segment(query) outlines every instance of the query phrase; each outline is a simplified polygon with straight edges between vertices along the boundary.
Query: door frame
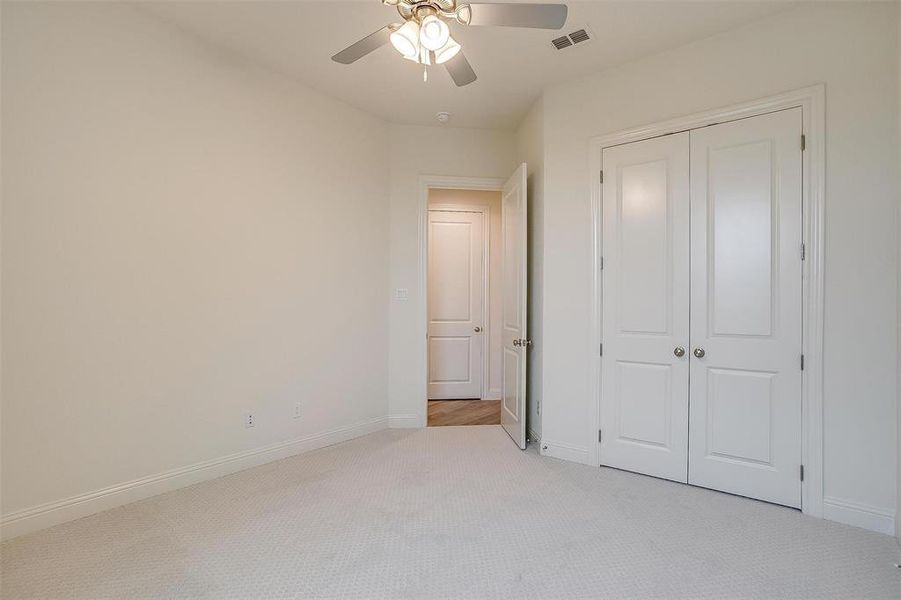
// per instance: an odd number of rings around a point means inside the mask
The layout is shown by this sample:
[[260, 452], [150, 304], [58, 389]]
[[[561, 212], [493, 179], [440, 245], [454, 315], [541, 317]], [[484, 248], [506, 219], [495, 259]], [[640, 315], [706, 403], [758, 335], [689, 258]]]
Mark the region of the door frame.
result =
[[[725, 107], [711, 109], [690, 115], [594, 137], [589, 142], [590, 157], [591, 223], [591, 309], [589, 354], [591, 367], [589, 387], [592, 400], [589, 404], [590, 440], [596, 440], [600, 426], [601, 357], [599, 349], [602, 342], [601, 248], [602, 238], [602, 188], [599, 175], [603, 167], [602, 152], [605, 148], [797, 107], [802, 108], [802, 131], [807, 145], [802, 155], [802, 240], [806, 253], [802, 266], [802, 330], [801, 351], [804, 356], [804, 367], [802, 371], [801, 405], [802, 409], [801, 456], [805, 476], [801, 484], [803, 513], [822, 518], [824, 514], [823, 461], [823, 384], [825, 159], [825, 84], [820, 84]], [[600, 467], [599, 442], [589, 444], [589, 463]]]
[[[428, 417], [428, 322], [429, 318], [428, 305], [428, 231], [429, 193], [431, 189], [449, 189], [502, 192], [505, 180], [498, 178], [489, 178], [431, 175], [420, 175], [419, 179], [418, 226], [418, 248], [417, 267], [419, 283], [419, 295], [423, 300], [419, 309], [417, 324], [418, 349], [421, 356], [425, 358], [423, 369], [414, 375], [417, 379], [417, 386], [420, 390], [423, 404], [418, 426], [426, 428]], [[485, 377], [483, 372], [483, 390]]]
[[[485, 204], [471, 205], [457, 205], [450, 203], [443, 203], [439, 204], [428, 204], [427, 209], [427, 214], [433, 211], [440, 212], [474, 213], [482, 215], [482, 225], [483, 244], [481, 260], [482, 268], [481, 289], [482, 331], [485, 335], [481, 336], [482, 356], [480, 391], [480, 400], [484, 400], [490, 393], [490, 350], [489, 346], [491, 321], [490, 315], [490, 205]], [[428, 328], [428, 299], [426, 295], [427, 323]], [[426, 365], [428, 373], [428, 359]], [[428, 344], [425, 349], [428, 353]], [[426, 259], [426, 272], [428, 263]]]

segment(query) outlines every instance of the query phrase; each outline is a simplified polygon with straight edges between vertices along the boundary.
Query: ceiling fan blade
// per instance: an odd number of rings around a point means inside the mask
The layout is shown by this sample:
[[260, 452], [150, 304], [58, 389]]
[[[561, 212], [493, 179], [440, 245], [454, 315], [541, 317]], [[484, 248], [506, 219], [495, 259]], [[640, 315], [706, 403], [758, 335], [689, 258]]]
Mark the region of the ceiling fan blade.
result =
[[356, 61], [389, 42], [389, 35], [397, 28], [397, 24], [390, 24], [365, 37], [331, 57], [333, 61], [343, 64], [350, 64]]
[[454, 58], [443, 64], [457, 86], [460, 87], [467, 85], [475, 81], [477, 77], [472, 67], [461, 50]]
[[503, 4], [474, 3], [467, 5], [461, 5], [458, 12], [462, 20], [470, 25], [477, 26], [500, 26], [551, 29], [560, 29], [565, 24], [568, 12], [567, 6], [563, 4], [519, 4], [509, 3]]

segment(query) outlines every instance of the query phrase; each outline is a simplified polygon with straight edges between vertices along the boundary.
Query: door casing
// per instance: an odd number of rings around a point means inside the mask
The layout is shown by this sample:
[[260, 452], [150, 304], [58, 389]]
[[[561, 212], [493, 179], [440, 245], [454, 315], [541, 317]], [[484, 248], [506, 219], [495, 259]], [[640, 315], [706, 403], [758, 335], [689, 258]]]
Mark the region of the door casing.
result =
[[822, 518], [824, 513], [823, 470], [823, 341], [825, 170], [825, 86], [821, 84], [781, 94], [596, 137], [590, 140], [591, 233], [592, 237], [590, 346], [587, 350], [591, 359], [589, 388], [591, 392], [588, 439], [594, 441], [589, 444], [588, 462], [596, 467], [600, 465], [598, 434], [600, 423], [601, 358], [599, 349], [603, 339], [601, 274], [602, 196], [601, 173], [603, 169], [602, 152], [605, 148], [797, 107], [802, 108], [802, 132], [805, 138], [805, 150], [802, 154], [802, 239], [805, 249], [805, 259], [802, 266], [802, 351], [804, 358], [801, 389], [802, 425], [802, 458], [805, 474], [802, 484], [802, 513]]

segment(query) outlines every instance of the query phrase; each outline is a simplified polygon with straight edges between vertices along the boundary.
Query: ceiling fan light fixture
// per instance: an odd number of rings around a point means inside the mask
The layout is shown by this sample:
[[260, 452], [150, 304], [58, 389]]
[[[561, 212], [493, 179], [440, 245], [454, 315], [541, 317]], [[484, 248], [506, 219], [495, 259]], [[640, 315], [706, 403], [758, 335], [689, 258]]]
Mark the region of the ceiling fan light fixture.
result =
[[448, 25], [435, 15], [431, 14], [426, 16], [422, 19], [419, 32], [420, 44], [431, 51], [437, 51], [446, 44], [450, 34]]
[[469, 4], [465, 4], [457, 7], [454, 15], [458, 22], [462, 24], [467, 25], [471, 24], [472, 16], [472, 10]]
[[450, 60], [459, 53], [462, 46], [451, 37], [449, 37], [447, 43], [441, 48], [435, 52], [435, 60], [436, 64], [442, 64]]
[[398, 52], [406, 58], [415, 60], [418, 58], [420, 50], [419, 43], [419, 24], [414, 20], [410, 20], [398, 29], [390, 34], [390, 39], [391, 43]]

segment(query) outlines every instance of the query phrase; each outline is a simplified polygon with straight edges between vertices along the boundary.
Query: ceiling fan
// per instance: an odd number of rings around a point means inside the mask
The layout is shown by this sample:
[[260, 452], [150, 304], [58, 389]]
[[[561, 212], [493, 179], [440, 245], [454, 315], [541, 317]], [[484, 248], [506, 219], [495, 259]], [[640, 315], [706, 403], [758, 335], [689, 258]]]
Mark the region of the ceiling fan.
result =
[[516, 4], [468, 3], [455, 0], [381, 0], [383, 4], [395, 6], [404, 22], [390, 24], [369, 35], [334, 55], [331, 60], [349, 65], [389, 42], [406, 59], [424, 65], [424, 80], [427, 80], [427, 66], [443, 64], [457, 86], [464, 86], [476, 80], [476, 74], [462, 52], [461, 45], [451, 37], [448, 22], [455, 22], [467, 26], [502, 26], [547, 29], [559, 29], [565, 24], [568, 10], [565, 4]]

